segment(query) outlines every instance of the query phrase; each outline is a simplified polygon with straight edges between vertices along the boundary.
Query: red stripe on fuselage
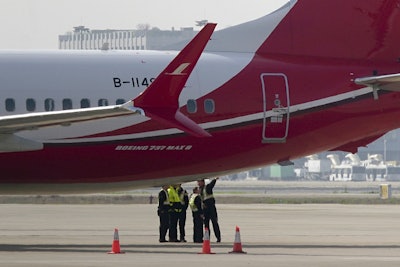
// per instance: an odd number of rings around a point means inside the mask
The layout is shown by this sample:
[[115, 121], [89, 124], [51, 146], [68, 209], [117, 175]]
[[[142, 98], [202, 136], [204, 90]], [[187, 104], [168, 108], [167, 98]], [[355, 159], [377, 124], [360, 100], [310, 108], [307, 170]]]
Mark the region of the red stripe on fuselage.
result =
[[[312, 113], [303, 114], [291, 119], [288, 141], [284, 144], [261, 144], [261, 137], [262, 124], [252, 125], [213, 133], [213, 138], [205, 139], [183, 136], [179, 138], [169, 138], [148, 142], [126, 142], [126, 146], [137, 146], [138, 150], [116, 150], [117, 145], [113, 144], [92, 145], [68, 147], [54, 147], [46, 148], [42, 151], [23, 153], [10, 153], [0, 154], [2, 165], [1, 183], [96, 183], [117, 182], [152, 179], [163, 177], [173, 177], [214, 172], [222, 172], [232, 169], [237, 169], [274, 163], [278, 160], [289, 159], [336, 147], [358, 138], [375, 135], [399, 127], [400, 123], [397, 119], [400, 114], [398, 107], [400, 103], [400, 93], [391, 93], [380, 96], [380, 100], [367, 99], [357, 102]], [[161, 147], [163, 146], [176, 148], [158, 150], [140, 149], [147, 146]], [[370, 109], [365, 109], [366, 104]]]

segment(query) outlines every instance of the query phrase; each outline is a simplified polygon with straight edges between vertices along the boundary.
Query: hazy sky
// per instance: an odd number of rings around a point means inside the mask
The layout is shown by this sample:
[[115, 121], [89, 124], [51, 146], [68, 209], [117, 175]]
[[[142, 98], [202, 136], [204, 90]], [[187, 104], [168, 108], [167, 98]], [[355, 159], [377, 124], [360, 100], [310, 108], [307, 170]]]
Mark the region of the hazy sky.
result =
[[153, 27], [157, 27], [161, 29], [166, 29], [195, 26], [194, 20], [207, 19], [218, 24], [217, 30], [263, 16], [282, 6], [287, 0], [151, 0], [0, 0], [0, 49], [58, 49], [58, 35], [72, 30], [74, 26], [83, 25], [91, 29], [135, 29], [138, 24], [148, 23]]

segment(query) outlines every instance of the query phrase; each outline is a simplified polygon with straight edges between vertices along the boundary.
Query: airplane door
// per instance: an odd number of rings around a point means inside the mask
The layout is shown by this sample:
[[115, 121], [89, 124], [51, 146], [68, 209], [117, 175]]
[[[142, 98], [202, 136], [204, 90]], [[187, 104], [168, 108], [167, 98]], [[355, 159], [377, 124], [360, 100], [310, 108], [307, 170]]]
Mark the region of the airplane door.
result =
[[289, 116], [290, 114], [289, 109], [290, 105], [288, 80], [286, 75], [282, 73], [262, 73], [261, 76], [263, 99], [263, 120], [262, 143], [285, 143], [287, 138], [289, 127]]

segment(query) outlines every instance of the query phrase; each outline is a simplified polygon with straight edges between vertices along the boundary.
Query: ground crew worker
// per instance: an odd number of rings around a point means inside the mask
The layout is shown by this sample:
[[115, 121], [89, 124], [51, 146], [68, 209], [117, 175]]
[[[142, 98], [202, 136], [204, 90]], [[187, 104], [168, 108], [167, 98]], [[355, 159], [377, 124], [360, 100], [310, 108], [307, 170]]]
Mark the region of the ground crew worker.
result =
[[214, 233], [217, 239], [217, 242], [221, 242], [221, 235], [219, 226], [218, 221], [218, 217], [216, 208], [215, 203], [215, 199], [213, 195], [213, 189], [217, 180], [220, 178], [218, 177], [214, 179], [208, 184], [206, 186], [205, 183], [204, 179], [198, 180], [198, 184], [203, 205], [204, 219], [204, 226], [209, 229], [209, 223], [210, 219], [212, 221]]
[[182, 242], [187, 242], [185, 238], [185, 229], [186, 217], [187, 209], [189, 205], [189, 199], [187, 191], [181, 187], [181, 183], [180, 185], [179, 183], [176, 189], [179, 196], [180, 201], [181, 205], [181, 210], [178, 215], [178, 221], [180, 237], [179, 241]]
[[202, 207], [202, 203], [201, 198], [199, 194], [199, 189], [200, 188], [197, 187], [193, 188], [193, 192], [190, 197], [189, 204], [192, 211], [193, 221], [193, 242], [196, 243], [202, 243], [203, 241], [203, 223], [204, 217]]
[[158, 195], [158, 206], [157, 213], [159, 217], [160, 222], [159, 229], [159, 242], [167, 242], [166, 238], [166, 234], [169, 228], [169, 215], [170, 205], [168, 193], [167, 191], [168, 187], [167, 185], [164, 185], [160, 191]]
[[169, 229], [169, 242], [180, 242], [177, 238], [177, 227], [179, 215], [182, 209], [181, 208], [181, 204], [180, 199], [175, 187], [172, 184], [168, 189], [168, 193], [170, 205], [170, 209], [169, 216], [170, 214]]

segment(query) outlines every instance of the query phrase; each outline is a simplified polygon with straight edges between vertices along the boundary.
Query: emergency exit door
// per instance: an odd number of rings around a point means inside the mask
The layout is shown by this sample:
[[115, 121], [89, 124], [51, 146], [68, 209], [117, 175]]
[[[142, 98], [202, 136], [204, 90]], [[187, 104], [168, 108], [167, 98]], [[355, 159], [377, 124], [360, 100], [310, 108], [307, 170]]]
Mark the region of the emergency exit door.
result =
[[261, 76], [263, 99], [263, 120], [262, 143], [285, 143], [288, 135], [289, 125], [289, 114], [290, 116], [289, 108], [290, 108], [288, 80], [286, 75], [282, 73], [262, 73]]

